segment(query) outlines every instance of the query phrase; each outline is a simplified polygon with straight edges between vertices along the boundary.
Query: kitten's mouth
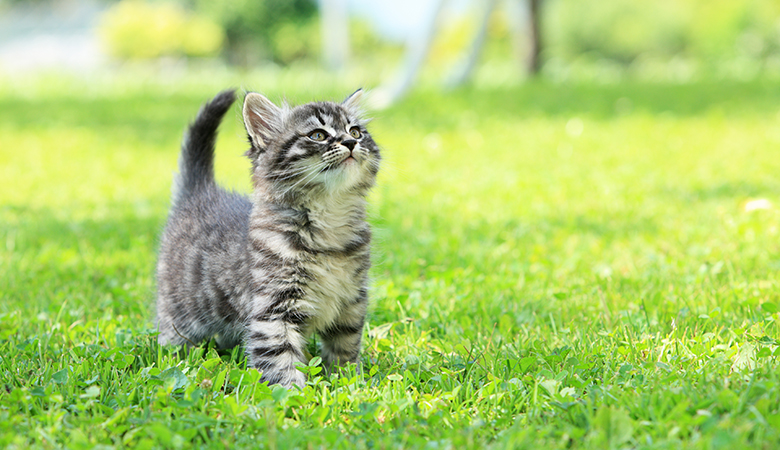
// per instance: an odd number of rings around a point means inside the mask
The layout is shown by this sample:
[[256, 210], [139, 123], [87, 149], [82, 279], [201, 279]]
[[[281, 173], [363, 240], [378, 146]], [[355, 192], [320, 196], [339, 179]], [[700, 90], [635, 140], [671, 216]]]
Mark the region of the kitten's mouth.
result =
[[340, 168], [344, 168], [356, 165], [358, 164], [358, 160], [354, 156], [350, 155], [339, 161], [335, 161], [326, 166], [324, 169], [328, 171]]
[[346, 157], [339, 165], [344, 168], [347, 169], [357, 166], [357, 161], [355, 158], [351, 157]]

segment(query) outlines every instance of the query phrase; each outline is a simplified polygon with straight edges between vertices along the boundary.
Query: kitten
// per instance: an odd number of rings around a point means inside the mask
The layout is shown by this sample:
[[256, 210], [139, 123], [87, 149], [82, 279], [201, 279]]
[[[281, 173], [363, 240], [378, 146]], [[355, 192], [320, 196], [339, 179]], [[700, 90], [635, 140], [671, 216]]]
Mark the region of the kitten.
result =
[[263, 381], [286, 386], [305, 384], [305, 375], [294, 367], [297, 362], [305, 363], [304, 348], [313, 331], [321, 338], [321, 355], [326, 368], [358, 362], [368, 299], [367, 294], [371, 231], [366, 221], [366, 195], [374, 183], [380, 160], [379, 149], [366, 129], [360, 106], [360, 89], [341, 103], [316, 102], [294, 107], [276, 105], [258, 93], [247, 93], [243, 106], [243, 116], [251, 147], [246, 154], [252, 162], [253, 193], [250, 198], [222, 189], [215, 183], [213, 167], [215, 140], [219, 123], [234, 101], [234, 91], [224, 91], [204, 105], [184, 136], [169, 219], [162, 237], [157, 268], [158, 291], [157, 320], [160, 344], [194, 345], [214, 336], [222, 349], [244, 344], [248, 365], [261, 371]]

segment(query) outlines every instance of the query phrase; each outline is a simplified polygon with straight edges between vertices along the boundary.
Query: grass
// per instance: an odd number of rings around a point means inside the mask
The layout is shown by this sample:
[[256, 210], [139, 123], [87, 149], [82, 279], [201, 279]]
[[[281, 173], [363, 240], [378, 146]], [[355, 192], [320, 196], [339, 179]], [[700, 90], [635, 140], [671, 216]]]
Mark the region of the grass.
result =
[[[780, 88], [771, 82], [699, 82], [688, 85], [622, 83], [617, 85], [529, 83], [521, 86], [463, 90], [445, 94], [424, 89], [390, 110], [377, 113], [371, 131], [384, 149], [385, 165], [371, 202], [376, 244], [371, 319], [365, 335], [363, 373], [325, 379], [313, 359], [307, 388], [289, 391], [257, 384], [258, 372], [247, 370], [240, 350], [219, 353], [207, 346], [185, 355], [156, 345], [152, 327], [155, 250], [167, 210], [181, 131], [201, 102], [238, 80], [222, 78], [202, 83], [26, 82], [0, 90], [0, 435], [3, 448], [320, 448], [771, 449], [780, 446], [780, 327], [780, 157]], [[226, 121], [218, 146], [218, 179], [240, 191], [249, 187], [238, 109]], [[346, 95], [352, 87], [336, 81], [320, 93], [295, 82], [270, 82], [269, 95], [299, 100]], [[768, 199], [774, 206], [748, 212], [756, 199]]]

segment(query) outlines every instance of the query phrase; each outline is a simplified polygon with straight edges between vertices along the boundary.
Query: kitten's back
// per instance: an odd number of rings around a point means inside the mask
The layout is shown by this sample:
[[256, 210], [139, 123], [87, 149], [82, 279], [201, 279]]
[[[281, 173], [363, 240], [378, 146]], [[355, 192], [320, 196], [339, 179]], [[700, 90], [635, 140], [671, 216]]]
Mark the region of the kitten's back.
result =
[[[161, 241], [157, 268], [158, 302], [157, 319], [161, 342], [177, 344], [194, 343], [219, 332], [228, 340], [223, 343], [229, 347], [237, 337], [225, 336], [225, 329], [238, 320], [238, 312], [227, 302], [226, 298], [239, 298], [244, 294], [235, 289], [249, 284], [247, 278], [249, 273], [246, 246], [251, 203], [245, 196], [230, 192], [218, 187], [214, 180], [214, 147], [219, 123], [236, 98], [233, 90], [221, 93], [204, 105], [184, 136], [179, 162], [179, 171], [174, 180], [174, 192], [171, 210]], [[178, 322], [180, 329], [166, 325]]]

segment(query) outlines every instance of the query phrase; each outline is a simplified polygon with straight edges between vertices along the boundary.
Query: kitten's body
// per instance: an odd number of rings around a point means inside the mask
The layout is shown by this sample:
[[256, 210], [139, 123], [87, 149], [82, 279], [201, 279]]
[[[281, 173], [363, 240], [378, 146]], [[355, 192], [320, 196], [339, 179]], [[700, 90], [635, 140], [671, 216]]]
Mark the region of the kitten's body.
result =
[[362, 332], [367, 306], [367, 273], [370, 266], [370, 230], [365, 220], [365, 197], [375, 178], [379, 161], [379, 150], [365, 129], [357, 107], [359, 92], [340, 104], [325, 102], [280, 109], [259, 94], [249, 93], [244, 103], [244, 117], [252, 148], [247, 153], [252, 161], [254, 191], [251, 199], [219, 188], [213, 180], [214, 139], [219, 122], [234, 100], [233, 92], [224, 92], [205, 105], [185, 136], [171, 213], [162, 240], [158, 264], [157, 319], [161, 344], [196, 344], [215, 335], [222, 348], [244, 343], [249, 365], [263, 371], [263, 380], [284, 385], [303, 384], [304, 377], [294, 364], [303, 361], [305, 343], [312, 332], [319, 333], [322, 343], [322, 356], [326, 366], [358, 361]]

